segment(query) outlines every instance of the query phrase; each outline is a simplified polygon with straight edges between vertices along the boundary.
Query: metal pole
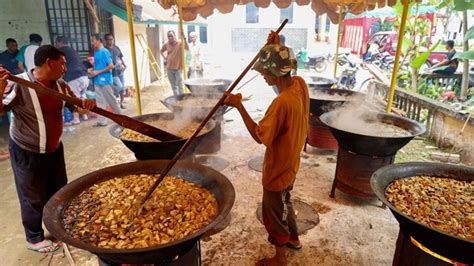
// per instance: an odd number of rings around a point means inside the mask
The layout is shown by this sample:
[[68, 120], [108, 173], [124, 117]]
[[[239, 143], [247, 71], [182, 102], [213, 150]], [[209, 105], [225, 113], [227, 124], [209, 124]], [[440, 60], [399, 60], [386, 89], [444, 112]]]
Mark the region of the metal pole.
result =
[[183, 80], [186, 80], [187, 78], [187, 71], [185, 49], [185, 40], [186, 42], [183, 26], [182, 11], [182, 7], [181, 0], [177, 0], [176, 3], [178, 8], [179, 22], [179, 28], [182, 35], [181, 38], [182, 39], [181, 44], [182, 53], [183, 69]]
[[336, 78], [337, 74], [338, 58], [340, 42], [341, 42], [341, 37], [342, 25], [341, 27], [342, 22], [343, 10], [343, 6], [340, 6], [339, 10], [338, 25], [338, 32], [335, 57], [334, 72], [334, 78]]
[[397, 74], [398, 73], [400, 57], [402, 49], [403, 41], [405, 33], [405, 29], [407, 18], [408, 11], [409, 7], [409, 3], [408, 0], [402, 0], [403, 7], [403, 11], [401, 21], [401, 23], [398, 35], [397, 50], [394, 65], [391, 81], [390, 90], [389, 94], [387, 107], [386, 109], [387, 113], [391, 113], [391, 112], [393, 101], [394, 96], [396, 88]]
[[136, 51], [135, 42], [134, 35], [135, 37], [133, 26], [133, 22], [132, 1], [134, 0], [126, 0], [127, 12], [128, 21], [129, 35], [131, 51], [132, 61], [132, 66], [134, 81], [135, 93], [135, 97], [137, 109], [137, 115], [142, 115], [140, 92], [138, 73], [137, 66]]

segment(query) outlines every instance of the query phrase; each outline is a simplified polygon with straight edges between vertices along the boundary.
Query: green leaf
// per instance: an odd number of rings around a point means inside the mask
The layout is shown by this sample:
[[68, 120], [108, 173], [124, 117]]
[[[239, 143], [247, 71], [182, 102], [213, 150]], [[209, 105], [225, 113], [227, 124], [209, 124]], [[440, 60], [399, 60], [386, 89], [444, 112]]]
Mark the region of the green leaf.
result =
[[443, 0], [445, 1], [441, 1], [441, 2], [437, 7], [438, 10], [446, 7], [453, 4], [453, 0]]
[[435, 50], [440, 43], [440, 41], [438, 41], [435, 45], [431, 47], [428, 51], [424, 52], [418, 56], [412, 61], [411, 66], [412, 68], [417, 69], [418, 69], [426, 62], [430, 55], [433, 50]]
[[469, 50], [471, 51], [462, 52], [458, 52], [454, 55], [453, 59], [466, 60], [474, 60], [474, 50]]
[[468, 0], [453, 0], [454, 4], [454, 10], [459, 11], [471, 10], [474, 9], [474, 1]]
[[410, 38], [406, 37], [404, 37], [402, 47], [402, 54], [406, 55], [408, 51], [412, 45], [412, 42]]
[[470, 27], [468, 31], [467, 31], [465, 36], [464, 37], [464, 41], [467, 41], [471, 39], [474, 39], [474, 26], [473, 26], [471, 27]]

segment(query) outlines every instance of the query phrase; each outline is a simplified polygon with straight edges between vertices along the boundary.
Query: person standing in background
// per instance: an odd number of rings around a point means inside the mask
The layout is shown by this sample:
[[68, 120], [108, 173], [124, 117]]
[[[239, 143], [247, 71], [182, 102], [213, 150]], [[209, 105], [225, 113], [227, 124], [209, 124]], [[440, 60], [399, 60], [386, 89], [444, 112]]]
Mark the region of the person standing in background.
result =
[[[68, 44], [68, 38], [61, 36], [56, 38], [56, 42], [55, 45], [59, 50], [65, 54], [67, 70], [63, 77], [63, 79], [67, 82], [69, 86], [78, 98], [82, 99], [86, 99], [86, 90], [89, 85], [89, 79], [87, 75], [87, 70], [81, 61], [79, 54], [72, 48]], [[76, 125], [80, 124], [79, 113], [74, 111], [73, 118], [71, 124]], [[82, 119], [87, 120], [88, 116], [84, 114]]]
[[119, 47], [115, 45], [114, 41], [114, 37], [110, 32], [104, 36], [105, 40], [105, 48], [110, 52], [114, 66], [112, 70], [114, 89], [115, 87], [114, 93], [116, 97], [119, 96], [120, 98], [120, 105], [121, 109], [125, 109], [125, 106], [123, 104], [125, 93], [125, 86], [124, 73], [126, 66], [123, 59], [123, 55]]
[[[177, 40], [174, 30], [167, 31], [168, 42], [164, 44], [160, 51], [166, 63], [167, 73], [168, 77], [173, 93], [175, 96], [183, 94], [183, 57], [181, 45], [181, 40]], [[184, 40], [186, 50], [190, 49], [189, 48], [187, 42]]]
[[[18, 47], [17, 41], [11, 38], [7, 38], [6, 41], [6, 45], [7, 49], [4, 52], [0, 53], [0, 65], [12, 74], [15, 75], [19, 74], [23, 72], [19, 67], [16, 57], [19, 52]], [[9, 159], [9, 152], [4, 150], [0, 150], [0, 161], [3, 161]], [[10, 111], [2, 116], [0, 114], [0, 121], [11, 121]]]
[[9, 39], [6, 39], [6, 45], [7, 49], [4, 52], [0, 53], [0, 64], [12, 74], [15, 75], [22, 73], [23, 71], [19, 69], [18, 65], [18, 61], [16, 58], [19, 52], [18, 47], [17, 41], [11, 38], [7, 38]]
[[[94, 47], [94, 61], [93, 68], [88, 70], [89, 74], [94, 78], [94, 86], [96, 97], [96, 103], [99, 108], [105, 109], [109, 106], [111, 106], [114, 113], [121, 114], [121, 111], [114, 96], [112, 70], [114, 67], [110, 52], [104, 48], [102, 39], [99, 34], [94, 34], [92, 37], [92, 44]], [[103, 127], [107, 125], [107, 121], [105, 117], [99, 116], [98, 120], [94, 127]]]
[[188, 74], [188, 78], [199, 78], [203, 76], [203, 65], [201, 59], [201, 45], [197, 37], [197, 33], [193, 31], [189, 34], [191, 42], [189, 44], [189, 52], [190, 50], [191, 57]]
[[19, 61], [18, 66], [21, 71], [27, 71], [27, 72], [31, 70], [35, 67], [34, 60], [34, 56], [36, 51], [42, 43], [42, 38], [39, 34], [33, 33], [28, 36], [30, 37], [29, 38], [30, 44], [25, 46], [21, 47], [20, 51], [17, 56], [17, 60]]

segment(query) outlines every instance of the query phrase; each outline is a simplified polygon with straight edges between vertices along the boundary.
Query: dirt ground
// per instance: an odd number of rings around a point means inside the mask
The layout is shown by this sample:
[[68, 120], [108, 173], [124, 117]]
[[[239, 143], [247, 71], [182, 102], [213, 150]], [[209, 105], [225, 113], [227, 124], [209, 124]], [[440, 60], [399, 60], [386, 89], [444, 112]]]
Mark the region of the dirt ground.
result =
[[[365, 201], [352, 198], [338, 191], [334, 200], [329, 195], [335, 169], [335, 153], [325, 153], [309, 147], [308, 153], [302, 152], [302, 163], [292, 196], [313, 206], [319, 214], [320, 223], [301, 237], [304, 248], [300, 251], [288, 251], [289, 265], [391, 265], [398, 229], [398, 224], [388, 209], [382, 209], [378, 200]], [[257, 220], [255, 213], [261, 197], [261, 174], [249, 168], [247, 164], [251, 158], [263, 154], [264, 147], [255, 143], [248, 134], [237, 112], [233, 110], [224, 116], [222, 149], [216, 154], [231, 163], [221, 172], [233, 183], [236, 193], [236, 199], [231, 214], [230, 226], [223, 231], [202, 242], [202, 257], [204, 265], [252, 265], [261, 258], [272, 255], [273, 250], [267, 241], [265, 229]], [[67, 131], [63, 137], [66, 154], [67, 169], [70, 181], [95, 170], [112, 165], [136, 160], [133, 155], [120, 141], [113, 138], [108, 134], [108, 128], [91, 128], [93, 121], [88, 121]], [[27, 250], [20, 219], [18, 202], [10, 162], [0, 162], [0, 186], [2, 190], [0, 197], [2, 204], [0, 210], [0, 249], [1, 265], [69, 265], [68, 261], [61, 250], [52, 255], [41, 255]], [[274, 96], [273, 91], [264, 84], [260, 77], [241, 90], [244, 96], [252, 95], [252, 100], [245, 104], [254, 118], [258, 120]], [[166, 86], [154, 86], [146, 89], [142, 95], [144, 113], [164, 112], [168, 110], [158, 101], [170, 93]], [[77, 265], [98, 265], [96, 257], [85, 251], [69, 247]], [[132, 100], [126, 113], [130, 115], [134, 114]], [[5, 133], [1, 136], [6, 139]]]

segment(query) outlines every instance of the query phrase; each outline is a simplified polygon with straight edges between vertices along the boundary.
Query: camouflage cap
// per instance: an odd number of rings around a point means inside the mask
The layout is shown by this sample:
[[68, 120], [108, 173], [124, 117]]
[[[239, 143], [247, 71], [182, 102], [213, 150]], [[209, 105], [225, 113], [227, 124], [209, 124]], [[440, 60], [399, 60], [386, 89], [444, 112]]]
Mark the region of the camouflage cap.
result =
[[261, 49], [259, 53], [259, 57], [258, 61], [254, 64], [253, 69], [259, 72], [264, 75], [269, 75], [279, 77], [285, 75], [293, 69], [296, 69], [297, 64], [296, 59], [292, 57], [288, 47], [283, 46], [276, 44], [270, 44], [265, 46]]

